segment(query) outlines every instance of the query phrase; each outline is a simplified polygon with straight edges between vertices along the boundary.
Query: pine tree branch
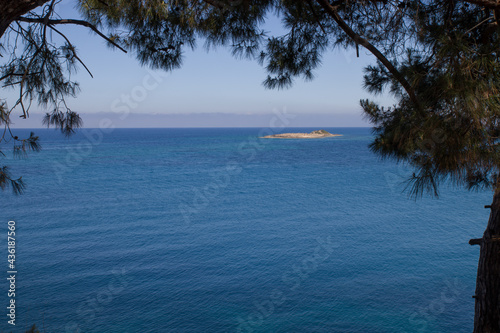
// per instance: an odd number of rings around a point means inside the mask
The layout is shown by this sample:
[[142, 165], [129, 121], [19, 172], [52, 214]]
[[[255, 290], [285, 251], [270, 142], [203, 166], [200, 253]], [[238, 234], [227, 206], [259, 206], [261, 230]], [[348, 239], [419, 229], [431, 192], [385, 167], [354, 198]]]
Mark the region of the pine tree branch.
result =
[[500, 2], [498, 2], [495, 0], [464, 0], [464, 2], [466, 2], [481, 6], [487, 8], [492, 9], [496, 9], [500, 8]]
[[219, 2], [220, 1], [214, 0], [203, 0], [203, 2], [204, 2], [215, 7], [219, 9], [223, 9], [225, 8], [224, 4]]
[[326, 36], [327, 34], [315, 10], [313, 5], [312, 0], [308, 0], [307, 2], [315, 19], [318, 24], [320, 28], [323, 32]]
[[336, 7], [332, 6], [327, 0], [316, 0], [326, 12], [338, 25], [355, 43], [363, 46], [375, 56], [387, 69], [402, 86], [408, 94], [411, 100], [419, 110], [420, 108], [420, 104], [414, 90], [405, 78], [394, 66], [375, 46], [352, 30], [342, 18], [338, 14]]
[[[7, 74], [3, 75], [5, 76], [0, 77], [0, 81], [1, 81], [11, 76], [17, 76], [21, 77], [24, 76], [24, 72], [23, 74], [15, 73], [9, 73]], [[28, 75], [38, 75], [42, 73], [40, 72], [36, 72], [32, 73], [28, 73]], [[7, 86], [2, 86], [5, 87]]]
[[68, 44], [71, 49], [73, 53], [73, 57], [79, 61], [81, 65], [85, 68], [89, 75], [93, 78], [93, 75], [83, 61], [77, 56], [75, 48], [67, 37], [61, 32], [54, 27], [50, 25], [49, 26], [50, 28], [64, 38]]
[[34, 23], [40, 23], [49, 25], [70, 24], [83, 26], [91, 29], [98, 35], [125, 53], [127, 53], [127, 51], [113, 41], [101, 32], [92, 24], [88, 22], [83, 20], [71, 19], [59, 19], [55, 20], [55, 19], [46, 20], [43, 18], [30, 18], [21, 16], [16, 18], [15, 21], [21, 22]]

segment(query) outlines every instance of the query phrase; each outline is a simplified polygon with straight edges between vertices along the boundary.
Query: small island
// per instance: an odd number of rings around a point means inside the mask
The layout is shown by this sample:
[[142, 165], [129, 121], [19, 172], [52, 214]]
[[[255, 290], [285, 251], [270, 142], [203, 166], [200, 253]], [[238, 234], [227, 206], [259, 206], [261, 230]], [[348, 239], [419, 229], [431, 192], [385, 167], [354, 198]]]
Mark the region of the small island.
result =
[[334, 134], [327, 132], [329, 131], [321, 130], [315, 130], [317, 131], [313, 131], [310, 133], [286, 133], [270, 135], [262, 137], [263, 138], [268, 138], [289, 139], [310, 139], [321, 138], [332, 137], [343, 136], [340, 134]]

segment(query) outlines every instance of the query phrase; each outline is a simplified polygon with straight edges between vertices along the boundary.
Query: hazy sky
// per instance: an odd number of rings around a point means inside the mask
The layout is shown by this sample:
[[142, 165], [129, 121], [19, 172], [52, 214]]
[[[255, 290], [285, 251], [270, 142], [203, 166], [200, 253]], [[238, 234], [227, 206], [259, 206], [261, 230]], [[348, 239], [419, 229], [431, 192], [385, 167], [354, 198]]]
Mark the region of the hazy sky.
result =
[[[154, 72], [140, 66], [132, 54], [125, 54], [107, 47], [104, 41], [83, 27], [60, 26], [61, 30], [73, 41], [80, 53], [80, 57], [94, 74], [92, 79], [82, 67], [74, 77], [80, 83], [81, 91], [76, 99], [68, 99], [70, 108], [82, 114], [86, 127], [97, 127], [101, 117], [111, 117], [118, 127], [147, 127], [232, 126], [265, 126], [266, 118], [272, 115], [273, 110], [284, 110], [296, 116], [290, 126], [369, 126], [362, 118], [359, 103], [360, 98], [374, 97], [362, 89], [362, 68], [367, 64], [375, 61], [361, 49], [361, 58], [356, 58], [354, 50], [340, 50], [332, 51], [324, 57], [322, 66], [315, 71], [316, 77], [312, 82], [297, 81], [292, 88], [285, 90], [267, 90], [261, 85], [267, 74], [263, 68], [254, 61], [234, 59], [226, 48], [206, 53], [201, 40], [196, 51], [186, 51], [182, 68], [170, 73], [159, 71]], [[33, 108], [31, 120], [15, 120], [15, 127], [38, 127], [40, 123], [39, 109]], [[63, 1], [59, 6], [58, 12], [65, 18], [74, 18], [79, 16], [74, 10], [72, 1]], [[268, 29], [279, 30], [277, 20], [272, 18]], [[388, 98], [377, 97], [386, 104], [391, 102]]]

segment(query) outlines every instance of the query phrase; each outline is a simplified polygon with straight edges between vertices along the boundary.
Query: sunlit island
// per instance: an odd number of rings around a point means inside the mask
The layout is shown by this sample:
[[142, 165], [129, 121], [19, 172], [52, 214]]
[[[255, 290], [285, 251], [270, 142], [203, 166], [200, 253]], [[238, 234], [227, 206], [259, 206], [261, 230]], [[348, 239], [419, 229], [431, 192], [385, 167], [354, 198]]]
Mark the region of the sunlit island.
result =
[[315, 130], [317, 131], [313, 131], [310, 133], [285, 133], [270, 135], [262, 137], [263, 138], [267, 138], [288, 139], [310, 139], [319, 138], [332, 137], [343, 136], [340, 134], [332, 134], [325, 130]]

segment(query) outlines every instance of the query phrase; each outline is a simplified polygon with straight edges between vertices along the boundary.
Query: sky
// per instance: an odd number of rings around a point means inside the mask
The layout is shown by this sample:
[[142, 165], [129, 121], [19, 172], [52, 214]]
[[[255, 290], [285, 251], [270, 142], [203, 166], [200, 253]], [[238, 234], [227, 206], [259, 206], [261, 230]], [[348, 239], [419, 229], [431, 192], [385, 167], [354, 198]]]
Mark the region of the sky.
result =
[[[359, 99], [370, 98], [387, 105], [393, 104], [388, 96], [372, 96], [362, 89], [363, 66], [375, 62], [374, 57], [362, 50], [358, 59], [354, 50], [335, 50], [325, 54], [322, 65], [315, 71], [315, 80], [307, 82], [298, 79], [292, 88], [284, 90], [269, 90], [263, 87], [262, 82], [267, 76], [265, 69], [255, 61], [232, 58], [229, 50], [222, 48], [206, 52], [201, 41], [195, 51], [186, 50], [181, 68], [172, 72], [154, 71], [141, 66], [134, 56], [108, 47], [104, 41], [84, 27], [74, 27], [65, 25], [59, 27], [78, 49], [81, 58], [93, 74], [92, 79], [82, 67], [73, 78], [80, 83], [81, 91], [76, 98], [68, 98], [68, 106], [82, 115], [85, 127], [98, 127], [102, 118], [111, 119], [116, 127], [264, 127], [275, 112], [285, 112], [293, 115], [290, 127], [348, 127], [371, 126], [363, 117], [359, 103]], [[45, 110], [32, 108], [29, 120], [15, 119], [13, 127], [24, 128], [41, 127], [41, 118]], [[79, 14], [74, 9], [74, 1], [63, 0], [56, 11], [64, 18], [78, 18]], [[278, 19], [271, 17], [265, 28], [276, 33], [281, 30]], [[13, 96], [13, 92], [8, 92], [6, 96]]]

